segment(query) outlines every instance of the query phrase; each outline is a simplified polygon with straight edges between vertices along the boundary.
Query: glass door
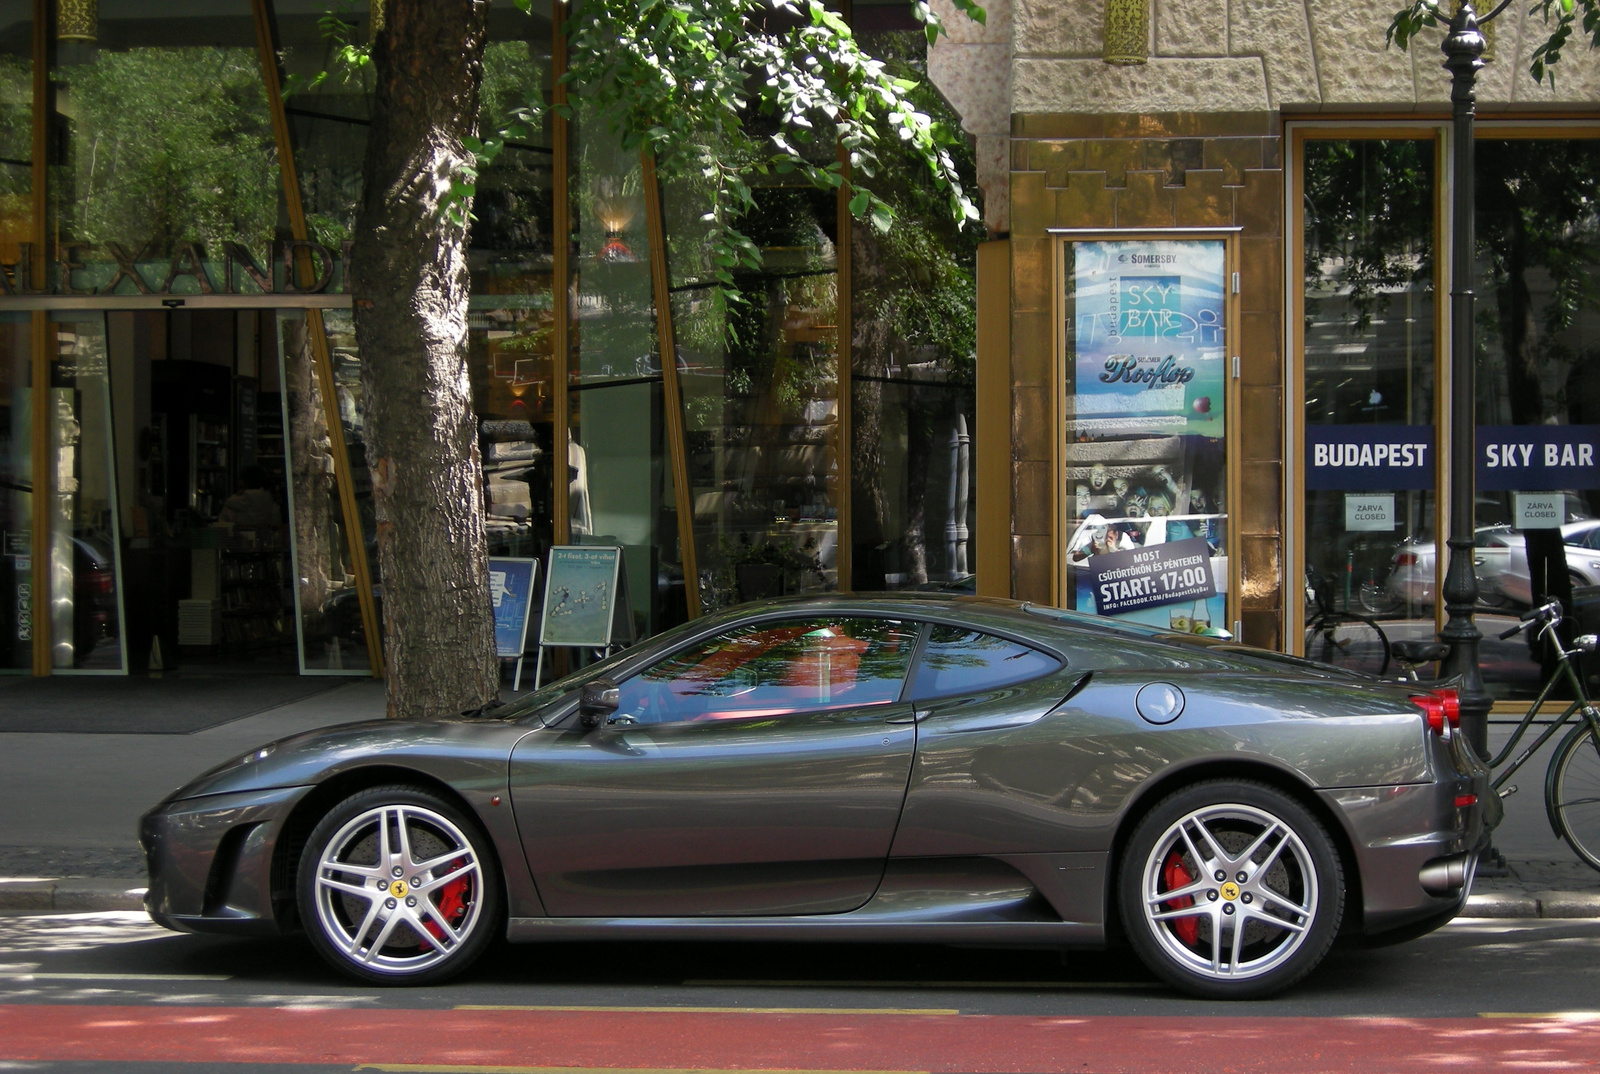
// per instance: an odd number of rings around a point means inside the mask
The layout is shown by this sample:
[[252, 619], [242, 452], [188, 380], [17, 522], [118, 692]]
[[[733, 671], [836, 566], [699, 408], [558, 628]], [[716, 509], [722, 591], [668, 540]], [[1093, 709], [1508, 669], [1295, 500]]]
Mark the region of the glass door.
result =
[[1062, 430], [1059, 496], [1063, 505], [1061, 567], [1063, 606], [1195, 634], [1231, 629], [1228, 515], [1229, 239], [1175, 234], [1170, 237], [1072, 237], [1061, 245]]
[[50, 481], [44, 506], [50, 517], [49, 610], [52, 667], [57, 674], [76, 672], [125, 673], [127, 669], [119, 580], [121, 546], [113, 446], [105, 313], [59, 312], [51, 315], [50, 378], [46, 415]]

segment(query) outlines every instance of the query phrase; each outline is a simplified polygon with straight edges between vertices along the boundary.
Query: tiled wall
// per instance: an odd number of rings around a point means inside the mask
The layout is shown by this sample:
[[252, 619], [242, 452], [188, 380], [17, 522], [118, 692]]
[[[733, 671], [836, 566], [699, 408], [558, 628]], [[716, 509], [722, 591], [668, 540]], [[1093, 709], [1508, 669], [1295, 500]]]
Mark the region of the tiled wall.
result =
[[1053, 304], [1049, 227], [1094, 228], [1240, 226], [1241, 315], [1234, 341], [1241, 360], [1240, 419], [1227, 445], [1241, 476], [1240, 495], [1228, 508], [1240, 538], [1240, 614], [1247, 643], [1282, 648], [1282, 473], [1284, 236], [1282, 159], [1277, 115], [1269, 112], [1246, 113], [1181, 113], [1095, 116], [1030, 114], [1013, 116], [1011, 170], [1013, 507], [1011, 545], [1013, 593], [1020, 598], [1053, 603], [1052, 569], [1057, 550], [1052, 541], [1054, 420], [1051, 413], [1058, 375], [1052, 341]]

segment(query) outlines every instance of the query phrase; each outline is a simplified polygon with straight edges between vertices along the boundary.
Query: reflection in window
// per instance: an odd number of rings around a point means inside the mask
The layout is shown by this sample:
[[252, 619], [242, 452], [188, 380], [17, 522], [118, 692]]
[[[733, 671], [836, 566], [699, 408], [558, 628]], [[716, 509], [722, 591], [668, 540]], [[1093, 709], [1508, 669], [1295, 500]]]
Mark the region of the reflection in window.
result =
[[[896, 589], [930, 584], [969, 585], [977, 503], [971, 487], [975, 422], [975, 251], [984, 231], [952, 223], [944, 196], [927, 181], [926, 166], [901, 148], [900, 139], [885, 129], [873, 187], [898, 213], [893, 229], [885, 236], [861, 220], [851, 224], [851, 376], [852, 586], [859, 590]], [[957, 117], [927, 77], [927, 38], [907, 4], [855, 4], [851, 17], [864, 49], [887, 62], [892, 73], [921, 83], [913, 99], [934, 121], [957, 135], [951, 149], [967, 189], [976, 190], [972, 152]]]
[[949, 625], [935, 625], [919, 660], [912, 693], [913, 700], [994, 689], [1041, 676], [1057, 669], [1060, 665], [1056, 659], [1030, 647], [989, 634]]
[[[202, 289], [199, 273], [208, 270], [208, 285], [224, 290], [223, 242], [242, 242], [265, 267], [278, 215], [279, 182], [276, 154], [249, 0], [214, 0], [199, 19], [171, 4], [120, 5], [100, 11], [96, 42], [60, 41], [51, 73], [60, 145], [51, 168], [51, 211], [63, 259], [83, 262], [59, 290], [105, 288], [117, 275], [117, 264], [106, 243], [117, 243], [140, 267], [146, 286], [158, 289], [170, 278], [172, 293], [194, 293]], [[117, 283], [117, 293], [136, 293], [138, 285], [124, 276]]]
[[[1532, 140], [1489, 137], [1477, 144], [1477, 421], [1480, 427], [1600, 425], [1600, 172], [1600, 140]], [[1531, 487], [1479, 491], [1475, 510], [1478, 527], [1493, 526], [1505, 547], [1497, 554], [1478, 554], [1481, 602], [1498, 606], [1480, 615], [1485, 680], [1496, 697], [1521, 698], [1536, 695], [1551, 657], [1546, 649], [1520, 635], [1504, 643], [1494, 638], [1526, 606], [1557, 598], [1578, 615], [1577, 630], [1597, 629], [1585, 586], [1600, 584], [1600, 563], [1587, 551], [1600, 517], [1600, 478], [1554, 491], [1530, 480]], [[1529, 493], [1543, 493], [1557, 503], [1558, 526], [1518, 529], [1517, 500]]]
[[50, 621], [53, 667], [59, 671], [73, 668], [125, 672], [118, 581], [119, 528], [115, 471], [113, 465], [105, 314], [95, 313], [58, 314], [53, 328], [55, 341], [47, 415], [50, 450]]
[[837, 584], [839, 444], [837, 202], [834, 192], [815, 190], [792, 175], [772, 175], [753, 191], [755, 206], [734, 223], [762, 250], [761, 270], [734, 272], [743, 301], [729, 306], [712, 291], [704, 215], [706, 197], [696, 176], [665, 184], [664, 194], [672, 309], [681, 379], [701, 601], [705, 609], [782, 594], [833, 589]]
[[[1415, 440], [1432, 443], [1435, 389], [1434, 202], [1434, 141], [1419, 140], [1309, 140], [1304, 143], [1304, 412], [1307, 426], [1419, 426]], [[1305, 495], [1304, 538], [1308, 617], [1326, 610], [1351, 610], [1396, 620], [1385, 627], [1392, 639], [1432, 636], [1435, 595], [1434, 492], [1430, 489], [1309, 490]], [[1373, 521], [1347, 517], [1347, 496], [1376, 493], [1393, 506]]]
[[0, 670], [26, 670], [31, 667], [35, 608], [32, 557], [33, 486], [31, 420], [31, 333], [29, 313], [0, 314], [0, 539], [5, 543], [0, 549]]
[[624, 151], [607, 118], [580, 98], [572, 131], [575, 165], [572, 184], [573, 276], [568, 294], [571, 312], [569, 401], [571, 424], [557, 453], [566, 455], [572, 543], [621, 544], [638, 631], [645, 636], [687, 618], [671, 470], [665, 458], [664, 398], [651, 284], [650, 245], [642, 187], [642, 159], [637, 151]]
[[720, 635], [670, 657], [622, 684], [620, 712], [643, 724], [784, 715], [809, 710], [884, 704], [898, 699], [918, 633], [914, 625], [900, 622], [846, 619], [797, 621], [748, 627]]
[[[362, 459], [359, 474], [365, 494], [357, 500], [371, 511], [370, 479], [360, 438], [357, 358], [347, 321], [329, 320], [328, 341], [343, 353], [331, 351], [339, 400], [325, 400], [315, 366], [313, 328], [305, 313], [279, 314], [278, 326], [287, 438], [287, 472], [302, 671], [361, 671], [369, 668], [367, 640], [347, 535], [352, 521], [346, 519], [335, 480], [336, 469], [350, 465], [350, 460], [335, 457], [328, 427], [329, 419], [342, 421], [347, 436], [355, 434], [350, 453]], [[375, 529], [364, 527], [370, 565], [375, 562], [371, 543]]]

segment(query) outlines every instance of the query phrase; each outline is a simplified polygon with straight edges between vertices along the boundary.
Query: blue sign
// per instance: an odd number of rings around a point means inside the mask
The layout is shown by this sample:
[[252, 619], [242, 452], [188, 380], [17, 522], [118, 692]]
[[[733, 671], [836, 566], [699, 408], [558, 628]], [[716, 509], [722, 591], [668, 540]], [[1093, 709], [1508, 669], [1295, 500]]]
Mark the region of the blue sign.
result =
[[537, 559], [489, 557], [489, 574], [494, 616], [496, 648], [500, 657], [519, 658], [523, 655], [538, 564]]
[[1430, 425], [1320, 425], [1306, 427], [1306, 488], [1316, 490], [1356, 491], [1361, 490], [1430, 490], [1435, 488], [1434, 426]]
[[1121, 613], [1180, 602], [1201, 600], [1217, 595], [1211, 565], [1211, 550], [1206, 539], [1198, 537], [1155, 544], [1120, 552], [1105, 553], [1089, 557], [1086, 569], [1098, 613], [1104, 615]]
[[1524, 426], [1481, 426], [1476, 429], [1477, 456], [1476, 483], [1479, 491], [1544, 491], [1594, 489], [1600, 488], [1600, 469], [1597, 465], [1597, 445], [1600, 441], [1600, 425], [1528, 425]]

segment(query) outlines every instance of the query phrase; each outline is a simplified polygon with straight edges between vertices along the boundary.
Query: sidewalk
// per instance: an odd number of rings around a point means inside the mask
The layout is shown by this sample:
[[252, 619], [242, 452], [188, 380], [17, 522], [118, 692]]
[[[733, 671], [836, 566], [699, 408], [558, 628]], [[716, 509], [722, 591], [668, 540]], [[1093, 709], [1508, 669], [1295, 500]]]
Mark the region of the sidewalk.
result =
[[[350, 678], [307, 696], [190, 733], [138, 733], [173, 726], [169, 720], [147, 719], [141, 711], [127, 712], [127, 726], [135, 733], [57, 732], [0, 732], [0, 914], [142, 909], [145, 865], [137, 843], [138, 818], [165, 795], [203, 771], [264, 742], [317, 727], [383, 717], [384, 685], [370, 678]], [[0, 712], [19, 704], [30, 680], [0, 680]], [[175, 678], [158, 682], [140, 680], [146, 690], [170, 681], [175, 698], [187, 697], [195, 683]], [[61, 685], [72, 690], [93, 689], [65, 681]], [[283, 684], [267, 680], [264, 689]]]
[[[370, 679], [349, 679], [321, 692], [190, 733], [0, 732], [0, 914], [141, 909], [145, 865], [135, 839], [138, 817], [163, 796], [205, 769], [267, 741], [307, 729], [383, 716], [383, 684]], [[1494, 841], [1509, 862], [1510, 877], [1477, 879], [1467, 916], [1505, 918], [1600, 917], [1600, 875], [1582, 864], [1551, 831], [1542, 802], [1543, 756], [1518, 775], [1523, 790], [1506, 800], [1506, 818]], [[1498, 746], [1510, 729], [1510, 724], [1491, 724], [1491, 744]], [[0, 714], [10, 705], [8, 683], [0, 679]]]

